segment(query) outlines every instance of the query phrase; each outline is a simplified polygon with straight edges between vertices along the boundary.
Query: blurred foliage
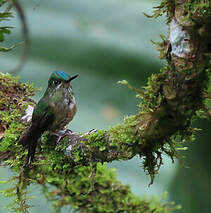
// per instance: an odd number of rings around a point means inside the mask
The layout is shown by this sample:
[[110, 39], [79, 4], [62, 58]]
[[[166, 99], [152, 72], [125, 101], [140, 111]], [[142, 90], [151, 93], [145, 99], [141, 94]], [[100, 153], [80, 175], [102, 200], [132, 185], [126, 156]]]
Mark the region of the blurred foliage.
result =
[[211, 177], [210, 154], [210, 139], [211, 135], [210, 131], [211, 121], [209, 120], [203, 120], [205, 121], [196, 122], [195, 125], [199, 126], [203, 129], [197, 134], [196, 141], [188, 146], [188, 151], [184, 160], [183, 164], [177, 170], [176, 176], [172, 179], [170, 187], [170, 197], [178, 203], [180, 203], [182, 207], [181, 211], [178, 211], [178, 213], [181, 212], [189, 213], [210, 212], [210, 208], [211, 198], [210, 194], [211, 184]]
[[[1, 0], [0, 3], [1, 10], [2, 10], [4, 11], [0, 11], [0, 23], [6, 20], [10, 20], [13, 16], [13, 15], [12, 11], [11, 13], [12, 5], [10, 2], [9, 5], [7, 0]], [[5, 34], [10, 34], [11, 32], [11, 28], [13, 27], [7, 26], [1, 26], [0, 29], [0, 42], [3, 42], [5, 38]], [[16, 46], [13, 46], [8, 48], [0, 46], [0, 51], [2, 52], [6, 52], [14, 48]], [[5, 9], [2, 9], [3, 8]]]

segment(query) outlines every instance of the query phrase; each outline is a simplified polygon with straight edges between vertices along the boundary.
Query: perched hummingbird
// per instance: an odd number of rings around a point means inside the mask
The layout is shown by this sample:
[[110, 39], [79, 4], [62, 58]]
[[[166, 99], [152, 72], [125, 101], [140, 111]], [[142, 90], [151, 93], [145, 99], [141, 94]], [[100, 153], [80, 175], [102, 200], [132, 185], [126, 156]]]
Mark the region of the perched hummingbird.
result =
[[48, 86], [43, 96], [35, 107], [32, 116], [32, 123], [24, 136], [20, 139], [19, 143], [24, 145], [28, 145], [28, 149], [27, 164], [29, 164], [34, 158], [36, 148], [38, 140], [44, 132], [48, 130], [53, 133], [55, 133], [64, 128], [73, 118], [77, 110], [76, 105], [74, 94], [72, 88], [71, 81], [77, 77], [78, 75], [71, 77], [63, 71], [57, 71], [52, 73], [50, 77], [48, 82]]

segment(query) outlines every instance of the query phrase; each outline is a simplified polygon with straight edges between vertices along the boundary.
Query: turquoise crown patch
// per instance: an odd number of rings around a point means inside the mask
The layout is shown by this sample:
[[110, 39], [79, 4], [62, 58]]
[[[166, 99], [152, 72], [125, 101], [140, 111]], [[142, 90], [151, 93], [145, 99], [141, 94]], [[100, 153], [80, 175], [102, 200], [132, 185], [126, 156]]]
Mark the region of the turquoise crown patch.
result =
[[57, 79], [68, 80], [70, 77], [68, 74], [62, 71], [56, 71], [54, 72], [53, 72], [50, 78], [51, 79]]

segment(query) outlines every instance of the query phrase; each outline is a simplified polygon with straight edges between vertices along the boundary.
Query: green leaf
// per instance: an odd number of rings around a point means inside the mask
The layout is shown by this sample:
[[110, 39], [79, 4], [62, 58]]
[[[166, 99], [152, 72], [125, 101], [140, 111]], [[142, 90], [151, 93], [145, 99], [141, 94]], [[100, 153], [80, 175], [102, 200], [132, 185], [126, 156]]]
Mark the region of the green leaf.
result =
[[0, 47], [0, 51], [3, 52], [7, 52], [22, 44], [24, 42], [20, 42], [14, 45], [11, 45], [13, 46], [6, 48], [8, 47]]

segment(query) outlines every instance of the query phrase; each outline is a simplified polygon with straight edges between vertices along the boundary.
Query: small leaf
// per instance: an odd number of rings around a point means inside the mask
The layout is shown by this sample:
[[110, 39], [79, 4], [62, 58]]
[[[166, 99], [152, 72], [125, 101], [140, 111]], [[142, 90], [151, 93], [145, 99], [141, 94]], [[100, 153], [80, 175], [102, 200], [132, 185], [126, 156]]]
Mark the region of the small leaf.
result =
[[11, 46], [12, 47], [5, 48], [7, 47], [0, 47], [0, 51], [3, 52], [7, 52], [15, 48], [23, 43], [24, 42], [20, 42], [16, 44]]
[[128, 85], [128, 81], [124, 80], [119, 81], [116, 83], [120, 84], [128, 86], [126, 85]]

